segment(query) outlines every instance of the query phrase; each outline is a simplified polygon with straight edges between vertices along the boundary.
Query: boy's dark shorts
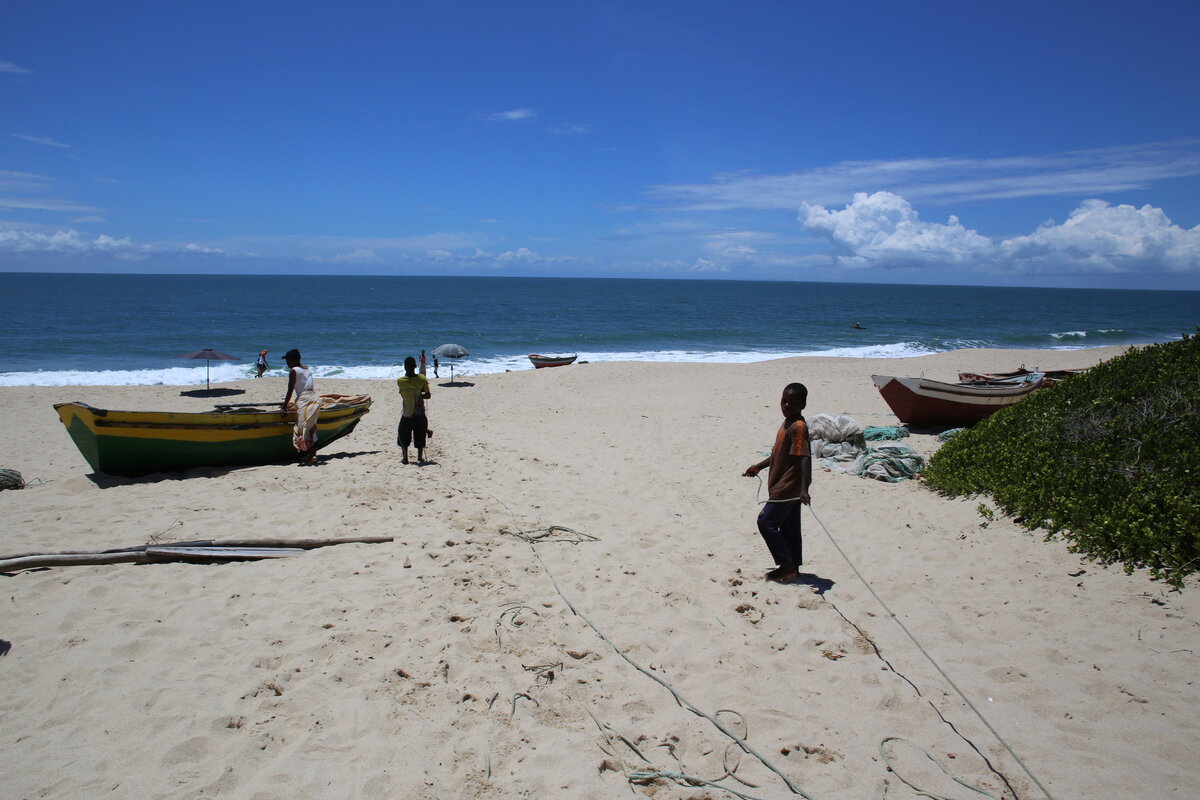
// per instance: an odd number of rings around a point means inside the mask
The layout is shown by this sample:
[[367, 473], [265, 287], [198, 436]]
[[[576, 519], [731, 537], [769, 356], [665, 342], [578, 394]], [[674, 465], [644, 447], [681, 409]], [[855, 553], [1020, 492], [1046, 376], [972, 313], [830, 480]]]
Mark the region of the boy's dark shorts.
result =
[[413, 444], [419, 449], [424, 449], [426, 445], [427, 423], [427, 417], [423, 414], [415, 414], [410, 417], [402, 417], [398, 427], [397, 444], [403, 447], [407, 447]]
[[798, 567], [803, 564], [803, 558], [801, 524], [801, 502], [766, 502], [757, 520], [760, 533], [767, 545], [776, 564], [780, 566]]

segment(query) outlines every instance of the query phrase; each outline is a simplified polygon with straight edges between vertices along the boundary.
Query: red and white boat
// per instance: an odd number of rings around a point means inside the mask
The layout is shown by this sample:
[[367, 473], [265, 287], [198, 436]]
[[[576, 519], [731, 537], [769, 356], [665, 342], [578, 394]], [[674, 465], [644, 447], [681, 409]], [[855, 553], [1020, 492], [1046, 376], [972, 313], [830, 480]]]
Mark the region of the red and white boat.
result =
[[577, 354], [569, 355], [557, 355], [553, 356], [534, 354], [529, 354], [528, 357], [535, 368], [542, 368], [564, 366], [573, 363], [577, 358]]
[[917, 425], [948, 425], [963, 426], [973, 424], [1022, 399], [1045, 384], [1039, 373], [1030, 373], [1024, 382], [958, 384], [941, 382], [923, 378], [907, 378], [873, 375], [872, 380], [886, 402], [902, 423]]

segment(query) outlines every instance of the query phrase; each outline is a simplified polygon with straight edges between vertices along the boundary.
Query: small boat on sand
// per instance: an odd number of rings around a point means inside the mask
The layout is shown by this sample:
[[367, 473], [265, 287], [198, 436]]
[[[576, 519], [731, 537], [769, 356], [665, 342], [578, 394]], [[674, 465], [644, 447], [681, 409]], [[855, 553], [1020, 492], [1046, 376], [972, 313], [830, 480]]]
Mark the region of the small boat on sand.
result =
[[[77, 402], [54, 405], [77, 448], [95, 472], [124, 476], [134, 476], [199, 467], [232, 467], [286, 462], [297, 457], [291, 440], [297, 412], [282, 412], [277, 404], [218, 406], [211, 412], [162, 412], [105, 410]], [[373, 404], [368, 395], [324, 395], [316, 429], [320, 448], [350, 433]]]
[[577, 354], [567, 355], [549, 355], [529, 354], [528, 357], [535, 368], [542, 368], [564, 366], [573, 363], [578, 358]]
[[1039, 373], [1031, 373], [1026, 380], [1017, 383], [1003, 382], [979, 383], [946, 383], [923, 378], [907, 378], [873, 375], [872, 379], [883, 398], [902, 423], [920, 425], [971, 425], [1022, 399], [1044, 385]]

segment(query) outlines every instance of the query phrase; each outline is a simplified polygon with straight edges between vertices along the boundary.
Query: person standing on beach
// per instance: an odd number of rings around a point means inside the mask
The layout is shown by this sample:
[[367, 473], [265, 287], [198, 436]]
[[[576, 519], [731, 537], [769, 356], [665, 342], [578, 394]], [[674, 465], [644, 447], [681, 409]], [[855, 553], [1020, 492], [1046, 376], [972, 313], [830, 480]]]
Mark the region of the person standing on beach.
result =
[[261, 378], [268, 367], [266, 356], [269, 350], [264, 349], [260, 353], [257, 359], [257, 373], [256, 378]]
[[801, 504], [810, 504], [811, 458], [807, 425], [802, 415], [807, 399], [807, 388], [801, 383], [791, 383], [783, 390], [780, 405], [784, 420], [778, 431], [771, 453], [766, 459], [747, 468], [743, 474], [750, 477], [757, 476], [762, 469], [769, 468], [768, 485], [768, 498], [757, 520], [759, 531], [766, 543], [777, 566], [764, 576], [771, 581], [787, 581], [795, 578], [802, 563]]
[[302, 364], [300, 352], [296, 349], [290, 349], [284, 357], [289, 369], [289, 381], [286, 395], [281, 405], [282, 412], [287, 413], [289, 403], [294, 393], [297, 417], [294, 430], [293, 441], [294, 446], [301, 457], [300, 462], [303, 466], [316, 464], [317, 438], [317, 429], [321, 401], [314, 388], [313, 372], [311, 368]]
[[429, 431], [424, 401], [431, 398], [430, 385], [425, 375], [417, 373], [417, 361], [411, 356], [405, 358], [405, 375], [397, 380], [398, 389], [403, 403], [402, 415], [398, 427], [397, 444], [403, 448], [402, 464], [409, 464], [408, 449], [411, 443], [416, 445], [418, 464], [425, 462], [423, 453]]

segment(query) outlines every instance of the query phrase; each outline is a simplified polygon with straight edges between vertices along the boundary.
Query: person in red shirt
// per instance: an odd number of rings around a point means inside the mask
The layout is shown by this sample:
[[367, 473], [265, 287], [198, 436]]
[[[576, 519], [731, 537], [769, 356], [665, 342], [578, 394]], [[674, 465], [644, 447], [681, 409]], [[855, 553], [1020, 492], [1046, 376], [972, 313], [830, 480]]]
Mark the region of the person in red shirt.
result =
[[790, 383], [783, 391], [780, 404], [784, 420], [778, 431], [771, 453], [766, 459], [747, 468], [743, 475], [753, 477], [765, 468], [769, 468], [768, 485], [768, 499], [758, 517], [758, 528], [769, 549], [777, 567], [766, 574], [766, 580], [787, 581], [795, 578], [802, 562], [801, 515], [800, 504], [810, 504], [811, 458], [807, 426], [802, 414], [807, 402], [807, 388], [801, 383]]

